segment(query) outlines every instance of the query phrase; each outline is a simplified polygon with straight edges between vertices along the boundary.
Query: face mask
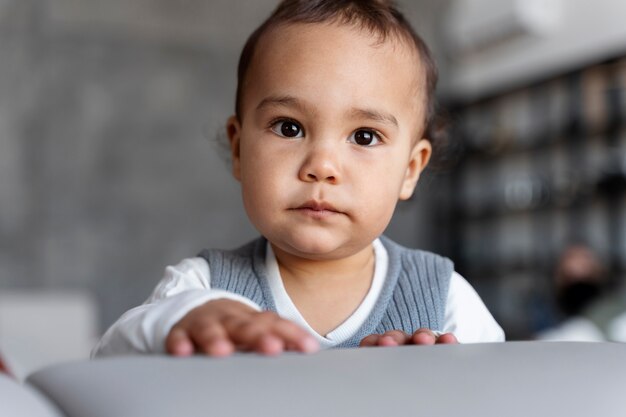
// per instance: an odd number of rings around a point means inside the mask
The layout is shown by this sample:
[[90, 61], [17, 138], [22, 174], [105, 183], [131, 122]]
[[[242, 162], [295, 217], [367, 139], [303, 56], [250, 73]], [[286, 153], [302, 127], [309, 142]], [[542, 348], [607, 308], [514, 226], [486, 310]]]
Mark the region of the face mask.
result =
[[557, 295], [557, 305], [566, 316], [575, 316], [581, 314], [585, 308], [589, 306], [594, 300], [598, 298], [602, 291], [602, 287], [600, 284], [587, 282], [577, 282], [562, 288]]

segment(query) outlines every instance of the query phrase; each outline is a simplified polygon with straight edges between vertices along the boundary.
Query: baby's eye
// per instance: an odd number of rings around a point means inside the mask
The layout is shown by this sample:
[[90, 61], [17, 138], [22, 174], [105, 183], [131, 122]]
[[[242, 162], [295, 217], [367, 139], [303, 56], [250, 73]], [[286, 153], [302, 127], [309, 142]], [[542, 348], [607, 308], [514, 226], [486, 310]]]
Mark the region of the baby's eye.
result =
[[303, 130], [298, 123], [290, 120], [279, 120], [281, 121], [274, 122], [271, 127], [272, 131], [280, 136], [288, 138], [298, 138], [303, 137]]
[[379, 144], [381, 140], [378, 133], [372, 130], [368, 129], [359, 129], [354, 132], [349, 138], [349, 142], [354, 143], [361, 146], [371, 146]]

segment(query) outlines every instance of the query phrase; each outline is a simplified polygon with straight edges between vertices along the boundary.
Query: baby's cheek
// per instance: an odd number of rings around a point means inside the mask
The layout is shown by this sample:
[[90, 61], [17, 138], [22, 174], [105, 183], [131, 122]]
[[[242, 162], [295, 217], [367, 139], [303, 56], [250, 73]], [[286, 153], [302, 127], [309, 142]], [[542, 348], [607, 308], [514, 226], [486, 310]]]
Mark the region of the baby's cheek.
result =
[[362, 208], [360, 212], [363, 221], [365, 221], [372, 225], [381, 225], [378, 227], [384, 230], [392, 217], [397, 201], [397, 196], [389, 187], [381, 192], [376, 192], [372, 189], [367, 195], [367, 199], [362, 204]]

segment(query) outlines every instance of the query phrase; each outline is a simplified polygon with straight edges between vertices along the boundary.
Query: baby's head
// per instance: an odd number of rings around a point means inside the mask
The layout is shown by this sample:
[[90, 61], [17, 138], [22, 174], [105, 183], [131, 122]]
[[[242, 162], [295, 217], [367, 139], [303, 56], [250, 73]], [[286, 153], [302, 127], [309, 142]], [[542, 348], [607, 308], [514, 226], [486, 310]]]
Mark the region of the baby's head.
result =
[[437, 67], [428, 47], [390, 0], [286, 0], [281, 2], [271, 15], [249, 37], [242, 51], [239, 59], [235, 108], [235, 114], [241, 121], [242, 113], [242, 103], [246, 85], [249, 80], [249, 70], [260, 40], [267, 34], [281, 27], [296, 24], [339, 24], [367, 32], [371, 35], [373, 43], [389, 41], [402, 43], [404, 47], [413, 51], [420, 62], [415, 69], [423, 79], [423, 84], [418, 93], [424, 101], [426, 111], [415, 117], [424, 117], [424, 130], [426, 138], [431, 139], [427, 133], [430, 131], [435, 118], [436, 106], [435, 91], [438, 79]]
[[309, 259], [330, 259], [343, 258], [364, 250], [388, 225], [398, 200], [409, 198], [431, 154], [431, 145], [425, 134], [434, 116], [434, 93], [437, 77], [436, 67], [426, 46], [390, 2], [381, 0], [287, 0], [253, 33], [243, 49], [239, 64], [236, 112], [228, 121], [227, 129], [231, 145], [234, 176], [241, 182], [244, 205], [253, 224], [273, 245], [276, 250]]

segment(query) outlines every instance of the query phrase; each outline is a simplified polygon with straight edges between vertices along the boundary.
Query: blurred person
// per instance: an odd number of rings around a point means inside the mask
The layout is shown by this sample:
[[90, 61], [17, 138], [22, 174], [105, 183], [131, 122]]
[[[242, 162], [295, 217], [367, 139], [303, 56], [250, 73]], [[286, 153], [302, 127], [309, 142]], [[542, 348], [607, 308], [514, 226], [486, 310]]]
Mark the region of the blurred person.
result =
[[405, 248], [382, 236], [398, 201], [409, 199], [431, 156], [433, 144], [429, 133], [435, 117], [434, 95], [437, 73], [428, 49], [390, 0], [290, 0], [281, 2], [275, 11], [249, 38], [240, 57], [235, 114], [227, 122], [234, 177], [240, 182], [246, 213], [262, 237], [234, 251], [207, 250], [166, 269], [165, 276], [146, 303], [125, 313], [106, 333], [92, 353], [96, 356], [135, 353], [167, 353], [182, 356], [198, 353], [224, 357], [237, 350], [276, 354], [287, 350], [311, 352], [320, 348], [504, 341], [504, 333], [468, 282], [453, 270], [452, 261], [431, 253]]
[[560, 257], [555, 272], [556, 303], [561, 313], [567, 318], [580, 315], [593, 301], [598, 299], [605, 292], [607, 285], [607, 275], [606, 270], [597, 255], [589, 247], [580, 244], [567, 247]]
[[575, 244], [567, 247], [558, 259], [554, 275], [555, 297], [555, 304], [558, 309], [559, 323], [549, 329], [539, 332], [536, 338], [540, 340], [565, 341], [626, 341], [626, 295], [624, 291], [610, 291], [611, 287], [607, 269], [596, 253], [586, 245], [580, 244]]

